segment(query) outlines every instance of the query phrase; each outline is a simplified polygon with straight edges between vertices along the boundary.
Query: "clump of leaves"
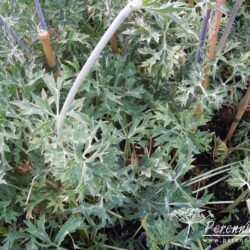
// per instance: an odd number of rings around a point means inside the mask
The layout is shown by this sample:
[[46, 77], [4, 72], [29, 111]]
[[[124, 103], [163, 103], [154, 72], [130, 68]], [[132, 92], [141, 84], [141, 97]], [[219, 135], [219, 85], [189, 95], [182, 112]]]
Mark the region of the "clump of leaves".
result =
[[240, 188], [245, 187], [246, 185], [250, 192], [250, 169], [249, 171], [250, 165], [250, 160], [249, 158], [245, 158], [245, 160], [240, 164], [232, 169], [229, 173], [229, 177], [228, 182], [230, 186]]
[[[75, 99], [71, 104], [60, 138], [56, 134], [56, 121], [72, 83], [99, 39], [126, 1], [105, 0], [67, 1], [40, 1], [51, 35], [53, 48], [56, 52], [62, 75], [55, 81], [45, 65], [45, 58], [36, 34], [37, 18], [31, 1], [12, 1], [2, 0], [0, 14], [7, 26], [0, 28], [1, 51], [0, 56], [0, 165], [0, 238], [4, 249], [135, 249], [141, 247], [153, 249], [184, 245], [196, 250], [209, 217], [202, 216], [204, 206], [214, 197], [210, 190], [201, 194], [202, 186], [195, 191], [189, 181], [189, 177], [195, 182], [224, 173], [228, 169], [232, 169], [228, 183], [238, 187], [242, 178], [247, 182], [247, 162], [240, 166], [240, 171], [234, 174], [235, 162], [250, 156], [248, 150], [238, 150], [223, 158], [227, 167], [219, 166], [221, 162], [211, 162], [212, 170], [205, 166], [201, 171], [197, 163], [198, 154], [211, 154], [216, 148], [212, 142], [213, 132], [206, 129], [207, 123], [215, 111], [225, 102], [235, 105], [241, 98], [249, 77], [248, 43], [246, 33], [249, 19], [246, 13], [247, 5], [243, 5], [235, 30], [223, 52], [211, 62], [211, 85], [205, 90], [200, 84], [205, 72], [195, 66], [195, 56], [201, 20], [208, 1], [200, 1], [192, 8], [182, 1], [143, 1], [143, 8], [132, 15], [116, 33], [118, 40], [118, 54], [113, 54], [109, 44], [104, 50], [91, 73], [80, 87]], [[236, 144], [243, 145], [249, 143], [249, 121], [244, 118], [235, 137]], [[10, 35], [8, 28], [13, 29], [30, 52], [25, 51]], [[199, 102], [206, 112], [197, 119], [193, 118], [194, 109]], [[196, 179], [195, 172], [202, 173], [201, 178]], [[216, 156], [220, 159], [224, 152], [219, 151]], [[209, 186], [216, 185], [213, 179]], [[212, 14], [216, 7], [212, 4]], [[223, 22], [228, 19], [224, 15]], [[195, 127], [201, 129], [194, 132]], [[225, 180], [225, 176], [218, 180]]]

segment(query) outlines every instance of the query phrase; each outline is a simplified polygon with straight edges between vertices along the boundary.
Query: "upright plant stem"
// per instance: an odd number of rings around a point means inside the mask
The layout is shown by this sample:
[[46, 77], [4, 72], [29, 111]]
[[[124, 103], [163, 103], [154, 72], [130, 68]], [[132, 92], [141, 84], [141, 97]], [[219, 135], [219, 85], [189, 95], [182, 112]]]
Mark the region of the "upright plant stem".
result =
[[199, 44], [198, 42], [195, 58], [195, 63], [197, 66], [201, 60], [201, 49], [203, 48], [205, 40], [206, 33], [209, 19], [210, 19], [211, 9], [208, 9], [205, 16], [203, 18], [200, 31], [199, 38]]
[[[216, 54], [216, 44], [218, 36], [219, 30], [220, 25], [222, 17], [223, 12], [222, 14], [221, 10], [217, 9], [215, 12], [215, 15], [213, 20], [209, 29], [208, 36], [208, 48], [206, 56], [207, 57], [206, 60], [208, 64], [204, 69], [204, 73], [207, 74], [210, 72], [211, 68], [211, 67], [209, 64], [214, 58]], [[201, 104], [198, 104], [195, 111], [195, 117], [200, 117], [203, 111]], [[201, 84], [204, 89], [207, 89], [208, 87], [209, 82], [209, 78], [207, 75], [204, 80], [203, 80]], [[225, 0], [217, 0], [216, 2], [217, 4], [222, 6], [225, 5]]]
[[90, 72], [93, 66], [99, 57], [102, 51], [120, 26], [131, 13], [132, 11], [137, 9], [141, 7], [143, 1], [139, 0], [132, 0], [134, 1], [129, 2], [126, 6], [119, 14], [105, 33], [93, 51], [85, 64], [81, 70], [71, 88], [62, 108], [61, 112], [57, 120], [57, 128], [58, 134], [60, 137], [60, 132], [65, 118], [70, 107], [70, 106], [74, 99], [81, 84], [86, 78], [87, 76]]
[[226, 208], [221, 211], [221, 213], [224, 213], [229, 212], [236, 208], [249, 193], [249, 191], [247, 188], [246, 191], [245, 189], [235, 201]]
[[28, 53], [29, 51], [29, 50], [23, 42], [18, 36], [14, 30], [10, 27], [9, 26], [0, 15], [0, 26], [1, 26], [5, 29], [9, 36], [11, 36], [19, 47], [23, 49], [24, 51]]
[[231, 125], [231, 126], [228, 132], [224, 141], [225, 143], [229, 143], [227, 142], [231, 141], [232, 136], [236, 129], [242, 117], [246, 110], [248, 105], [249, 105], [250, 99], [250, 84], [245, 95], [241, 101], [238, 108], [237, 115], [236, 113], [235, 119]]
[[48, 30], [45, 20], [42, 10], [40, 3], [40, 1], [38, 0], [34, 0], [34, 4], [40, 21], [41, 30], [42, 29], [47, 31]]
[[[226, 143], [228, 143], [230, 141], [231, 141], [232, 136], [236, 129], [238, 125], [238, 124], [242, 117], [250, 101], [250, 84], [248, 88], [248, 89], [239, 106], [238, 109], [235, 119], [231, 125], [231, 126], [228, 132], [224, 141]], [[229, 21], [227, 25], [221, 38], [217, 47], [217, 51], [221, 50], [223, 48], [232, 28], [234, 21], [241, 6], [244, 0], [236, 0], [232, 10], [232, 12], [230, 16]]]
[[225, 29], [221, 38], [217, 47], [217, 51], [221, 50], [223, 48], [228, 37], [232, 28], [234, 22], [240, 8], [244, 0], [235, 0], [235, 3], [233, 7], [232, 12], [230, 16], [229, 21]]

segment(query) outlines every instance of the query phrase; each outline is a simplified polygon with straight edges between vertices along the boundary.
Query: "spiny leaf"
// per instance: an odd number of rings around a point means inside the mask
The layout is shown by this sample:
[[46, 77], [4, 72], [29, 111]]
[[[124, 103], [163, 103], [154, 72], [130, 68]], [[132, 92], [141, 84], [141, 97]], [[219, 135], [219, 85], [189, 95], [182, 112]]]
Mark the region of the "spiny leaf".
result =
[[87, 226], [84, 224], [83, 219], [82, 217], [78, 216], [72, 215], [61, 227], [59, 231], [56, 236], [55, 241], [58, 246], [60, 246], [63, 241], [67, 235], [74, 232], [78, 229], [87, 229]]

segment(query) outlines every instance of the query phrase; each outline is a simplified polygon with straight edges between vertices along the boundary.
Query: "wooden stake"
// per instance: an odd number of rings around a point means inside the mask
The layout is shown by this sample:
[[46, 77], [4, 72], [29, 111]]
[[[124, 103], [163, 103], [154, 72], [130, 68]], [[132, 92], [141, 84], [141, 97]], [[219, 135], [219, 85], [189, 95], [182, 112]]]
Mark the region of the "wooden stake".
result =
[[46, 58], [48, 66], [54, 73], [55, 80], [60, 74], [58, 68], [57, 70], [56, 58], [54, 53], [50, 42], [50, 38], [49, 34], [47, 30], [39, 29], [38, 31], [38, 35], [41, 42], [43, 46], [44, 51]]
[[242, 117], [246, 110], [248, 105], [249, 105], [250, 99], [250, 84], [245, 95], [241, 101], [239, 105], [237, 113], [235, 119], [231, 125], [231, 126], [228, 132], [224, 141], [225, 143], [229, 143], [227, 142], [231, 141], [232, 136], [234, 133]]
[[[222, 15], [223, 14], [218, 8], [215, 12], [215, 16], [209, 30], [208, 43], [207, 59], [208, 61], [212, 60], [215, 56], [216, 52], [216, 44], [220, 26]], [[217, 4], [222, 6], [225, 5], [225, 0], [217, 0]]]
[[42, 43], [45, 54], [47, 61], [48, 66], [51, 68], [55, 67], [56, 65], [56, 61], [55, 56], [50, 43], [50, 40], [48, 31], [40, 29], [39, 31], [38, 29], [38, 35], [41, 42]]
[[[208, 64], [211, 60], [213, 60], [216, 54], [216, 46], [219, 30], [220, 25], [222, 16], [223, 13], [218, 9], [215, 11], [215, 15], [213, 20], [210, 26], [208, 34], [208, 48], [206, 56], [206, 60]], [[203, 112], [203, 108], [202, 108], [201, 104], [198, 104], [196, 108], [194, 116], [198, 118], [199, 117], [200, 117]], [[204, 80], [203, 80], [201, 84], [204, 89], [207, 89], [209, 84], [209, 78], [207, 75]], [[207, 65], [204, 69], [204, 73], [207, 74], [211, 71], [211, 65]], [[215, 2], [219, 5], [225, 5], [225, 0], [218, 0]]]

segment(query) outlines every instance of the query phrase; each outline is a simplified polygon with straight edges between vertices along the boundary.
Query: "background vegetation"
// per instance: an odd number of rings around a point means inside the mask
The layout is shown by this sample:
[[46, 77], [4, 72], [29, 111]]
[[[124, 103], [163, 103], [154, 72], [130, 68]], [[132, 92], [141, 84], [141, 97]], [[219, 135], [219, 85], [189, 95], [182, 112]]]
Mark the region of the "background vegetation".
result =
[[[202, 50], [202, 60], [197, 68], [195, 57], [202, 18], [210, 7], [212, 16], [218, 6], [211, 0], [197, 0], [193, 6], [183, 1], [168, 1], [144, 0], [144, 7], [131, 15], [117, 33], [118, 48], [114, 52], [108, 44], [88, 78], [81, 86], [76, 99], [72, 104], [63, 128], [62, 139], [58, 139], [55, 126], [58, 113], [74, 80], [99, 39], [126, 2], [122, 0], [58, 0], [41, 2], [60, 69], [60, 76], [56, 81], [47, 67], [42, 48], [37, 36], [38, 21], [33, 2], [24, 0], [0, 0], [0, 99], [0, 238], [3, 249], [200, 249], [218, 246], [222, 241], [211, 243], [203, 237], [208, 221], [214, 220], [218, 223], [245, 225], [249, 217], [245, 201], [250, 192], [249, 138], [250, 122], [249, 111], [246, 112], [232, 140], [228, 145], [223, 142], [241, 100], [249, 83], [250, 70], [249, 3], [245, 1], [239, 11], [234, 25], [226, 44], [213, 60], [209, 62], [211, 66], [209, 87], [205, 89], [200, 85], [205, 75], [204, 71], [207, 43]], [[222, 9], [223, 13], [219, 36], [220, 38], [227, 23], [233, 6], [233, 1], [228, 1]], [[201, 116], [194, 118], [197, 104], [202, 105], [204, 111]], [[234, 249], [248, 249], [248, 244], [234, 245]], [[16, 40], [11, 30], [15, 31], [20, 40]], [[234, 202], [230, 208], [224, 201]], [[214, 218], [207, 211], [212, 210]]]

